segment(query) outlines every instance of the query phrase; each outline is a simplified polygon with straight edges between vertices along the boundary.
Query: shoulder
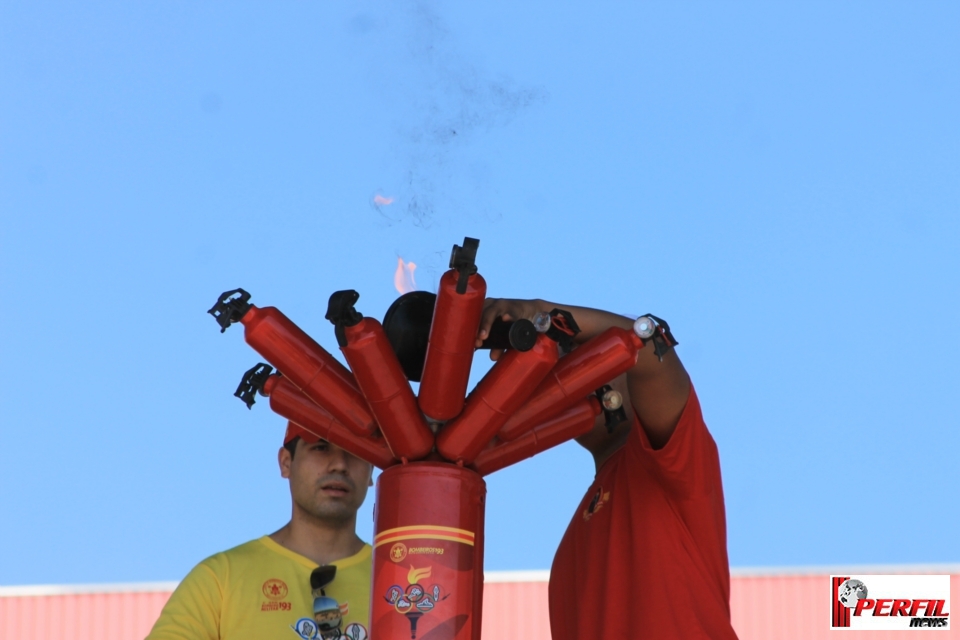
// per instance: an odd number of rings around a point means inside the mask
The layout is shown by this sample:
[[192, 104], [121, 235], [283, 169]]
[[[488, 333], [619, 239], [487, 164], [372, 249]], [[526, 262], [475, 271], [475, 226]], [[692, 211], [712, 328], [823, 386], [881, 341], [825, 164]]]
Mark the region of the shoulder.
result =
[[665, 458], [669, 458], [686, 448], [697, 445], [704, 436], [712, 442], [712, 438], [707, 430], [698, 396], [691, 384], [686, 401], [673, 434], [662, 448], [654, 448], [640, 422], [639, 418], [635, 416], [634, 427], [631, 431], [628, 443], [649, 455]]
[[195, 567], [194, 571], [203, 567], [219, 577], [229, 573], [230, 568], [249, 563], [256, 563], [270, 553], [264, 542], [264, 538], [258, 538], [214, 554], [204, 559]]
[[626, 449], [636, 462], [652, 470], [662, 479], [679, 488], [693, 489], [697, 485], [707, 486], [714, 481], [712, 476], [719, 472], [719, 457], [717, 447], [705, 423], [698, 397], [691, 384], [686, 404], [673, 434], [662, 448], [654, 449], [642, 428], [634, 428], [630, 433]]
[[346, 558], [336, 561], [337, 566], [341, 568], [358, 567], [362, 568], [371, 566], [372, 560], [372, 548], [370, 544], [364, 543], [363, 547], [355, 554]]

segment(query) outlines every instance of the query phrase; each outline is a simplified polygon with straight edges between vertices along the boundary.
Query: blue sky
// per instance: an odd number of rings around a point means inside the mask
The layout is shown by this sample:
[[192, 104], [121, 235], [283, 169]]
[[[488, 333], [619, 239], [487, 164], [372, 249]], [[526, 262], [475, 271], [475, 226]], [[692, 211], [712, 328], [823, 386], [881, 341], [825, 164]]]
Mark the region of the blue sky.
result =
[[[417, 264], [418, 286], [433, 290], [454, 242], [480, 237], [479, 265], [495, 297], [534, 297], [631, 313], [653, 312], [671, 321], [721, 452], [732, 566], [960, 562], [960, 393], [960, 221], [960, 7], [950, 2], [635, 3], [385, 2], [186, 3], [10, 2], [0, 10], [0, 584], [179, 580], [202, 557], [279, 528], [289, 516], [289, 497], [274, 460], [285, 424], [262, 403], [249, 412], [231, 395], [242, 372], [260, 360], [235, 329], [222, 335], [205, 311], [226, 289], [245, 287], [259, 306], [276, 305], [338, 356], [332, 328], [322, 317], [332, 291], [357, 288], [360, 312], [380, 318], [396, 295], [392, 277], [398, 255]], [[556, 545], [593, 472], [590, 456], [571, 443], [488, 478], [486, 569], [548, 569]], [[360, 532], [370, 539], [370, 500], [360, 516]], [[390, 206], [373, 206], [377, 194], [396, 199]]]

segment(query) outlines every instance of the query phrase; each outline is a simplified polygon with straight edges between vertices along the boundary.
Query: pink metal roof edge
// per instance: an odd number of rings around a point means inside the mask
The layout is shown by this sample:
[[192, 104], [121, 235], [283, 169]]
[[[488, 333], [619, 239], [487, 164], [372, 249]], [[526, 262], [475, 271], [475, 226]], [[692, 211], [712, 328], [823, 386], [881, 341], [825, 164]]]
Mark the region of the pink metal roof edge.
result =
[[[867, 574], [926, 574], [955, 575], [960, 574], [960, 563], [894, 564], [802, 566], [764, 567], [732, 567], [730, 571], [733, 578], [746, 577], [791, 577], [837, 575], [844, 573]], [[45, 596], [97, 593], [173, 592], [179, 581], [158, 581], [156, 582], [70, 584], [22, 585], [0, 585], [0, 597]], [[550, 570], [514, 570], [510, 571], [484, 571], [484, 580], [486, 584], [525, 582], [549, 582]]]
[[[142, 640], [149, 631], [177, 582], [155, 582], [111, 585], [36, 585], [0, 588], [0, 639], [5, 640], [48, 640], [53, 635], [62, 640]], [[742, 569], [732, 569], [731, 592], [731, 620], [741, 640], [835, 640], [837, 636], [829, 629], [830, 596], [827, 576], [839, 574], [950, 574], [952, 601], [960, 591], [960, 564], [886, 565]], [[548, 571], [502, 572], [485, 572], [483, 640], [506, 637], [522, 637], [528, 640], [550, 640], [547, 594]], [[917, 638], [911, 631], [882, 631], [882, 638]], [[937, 638], [960, 638], [960, 632], [950, 629]]]

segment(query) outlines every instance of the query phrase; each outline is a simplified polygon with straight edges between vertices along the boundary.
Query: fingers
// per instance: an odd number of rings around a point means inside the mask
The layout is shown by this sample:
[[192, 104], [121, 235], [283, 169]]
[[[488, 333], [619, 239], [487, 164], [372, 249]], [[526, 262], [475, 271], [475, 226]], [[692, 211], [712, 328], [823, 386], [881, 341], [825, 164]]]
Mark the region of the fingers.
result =
[[[524, 318], [532, 319], [538, 310], [535, 301], [510, 299], [498, 299], [488, 298], [484, 303], [484, 307], [479, 325], [476, 343], [477, 349], [481, 346], [483, 341], [489, 337], [492, 324], [499, 318], [507, 322]], [[495, 357], [491, 352], [492, 359], [498, 358], [499, 354]]]
[[509, 301], [501, 299], [496, 299], [490, 298], [485, 301], [480, 323], [476, 343], [478, 348], [489, 335], [490, 327], [497, 318], [502, 316], [505, 321], [511, 319], [507, 311], [509, 307]]
[[491, 349], [489, 355], [490, 359], [493, 361], [497, 361], [501, 357], [505, 350], [499, 349]]

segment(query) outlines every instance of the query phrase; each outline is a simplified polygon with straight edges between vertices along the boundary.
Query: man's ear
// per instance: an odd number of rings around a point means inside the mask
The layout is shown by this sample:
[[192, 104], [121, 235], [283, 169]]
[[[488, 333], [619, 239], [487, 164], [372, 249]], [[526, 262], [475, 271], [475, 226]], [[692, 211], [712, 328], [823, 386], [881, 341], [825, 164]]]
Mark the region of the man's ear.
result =
[[280, 447], [278, 454], [278, 460], [281, 476], [283, 478], [289, 479], [291, 476], [292, 457], [289, 451], [284, 447]]

